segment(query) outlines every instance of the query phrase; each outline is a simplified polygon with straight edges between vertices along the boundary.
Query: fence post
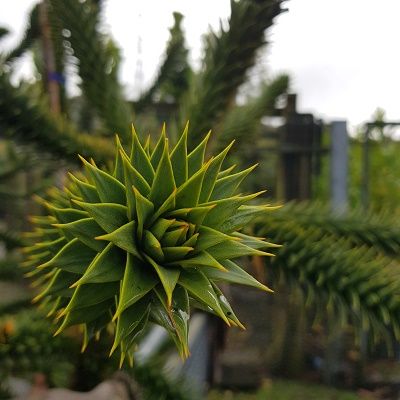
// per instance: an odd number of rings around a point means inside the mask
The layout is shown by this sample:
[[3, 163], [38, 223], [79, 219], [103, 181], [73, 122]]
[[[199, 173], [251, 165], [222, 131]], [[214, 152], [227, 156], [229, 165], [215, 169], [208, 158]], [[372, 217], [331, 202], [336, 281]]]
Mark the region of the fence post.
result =
[[364, 131], [362, 147], [362, 155], [361, 188], [361, 204], [364, 210], [368, 210], [369, 200], [369, 177], [370, 159], [369, 138], [370, 130], [370, 126], [371, 125], [367, 124]]
[[[348, 206], [348, 187], [347, 183], [348, 175], [348, 143], [347, 124], [345, 120], [340, 120], [331, 122], [331, 143], [330, 166], [330, 178], [331, 206], [333, 213], [346, 213]], [[341, 363], [345, 339], [343, 331], [332, 321], [328, 321], [328, 342], [325, 351], [325, 360], [323, 370], [323, 376], [325, 383], [330, 385], [338, 383], [337, 381], [338, 375], [341, 371]]]
[[330, 184], [331, 192], [331, 204], [333, 212], [346, 212], [348, 207], [348, 146], [349, 141], [347, 131], [347, 124], [345, 120], [331, 122], [331, 151], [330, 174], [331, 180]]
[[312, 198], [312, 189], [313, 173], [318, 164], [317, 159], [321, 151], [320, 147], [321, 129], [321, 125], [316, 122], [313, 115], [300, 113], [296, 112], [296, 94], [289, 94], [286, 107], [283, 112], [283, 116], [286, 118], [286, 124], [280, 129], [279, 142], [279, 147], [280, 155], [277, 188], [278, 198], [288, 201], [293, 200], [308, 200]]

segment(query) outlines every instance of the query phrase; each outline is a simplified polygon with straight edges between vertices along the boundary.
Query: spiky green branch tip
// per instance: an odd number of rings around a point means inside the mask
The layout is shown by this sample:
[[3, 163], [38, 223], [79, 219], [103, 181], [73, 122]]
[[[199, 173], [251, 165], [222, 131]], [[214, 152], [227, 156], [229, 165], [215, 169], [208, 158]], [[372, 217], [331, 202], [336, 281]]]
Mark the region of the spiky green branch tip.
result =
[[188, 323], [191, 306], [216, 314], [228, 324], [244, 328], [218, 286], [222, 281], [252, 286], [268, 292], [272, 291], [248, 274], [232, 259], [253, 255], [268, 256], [266, 249], [275, 245], [240, 231], [256, 217], [273, 208], [266, 205], [252, 205], [248, 203], [263, 192], [247, 195], [236, 194], [239, 185], [254, 167], [232, 174], [232, 168], [221, 169], [230, 146], [216, 156], [204, 161], [208, 135], [191, 153], [187, 151], [188, 124], [184, 131], [176, 145], [170, 150], [164, 127], [154, 148], [141, 144], [133, 128], [130, 155], [125, 151], [117, 136], [115, 162], [112, 172], [98, 168], [93, 160], [89, 162], [82, 158], [84, 169], [82, 174], [69, 174], [69, 182], [63, 190], [53, 188], [48, 194], [48, 200], [42, 202], [50, 215], [31, 218], [36, 228], [28, 235], [34, 244], [25, 250], [29, 255], [25, 265], [33, 269], [27, 274], [35, 279], [34, 284], [41, 289], [34, 301], [40, 301], [59, 326], [56, 334], [73, 325], [82, 324], [84, 331], [84, 349], [92, 338], [106, 328], [115, 335], [111, 353], [120, 348], [122, 364], [126, 355], [131, 360], [139, 337], [150, 321], [166, 329], [176, 344], [182, 359], [188, 356]]

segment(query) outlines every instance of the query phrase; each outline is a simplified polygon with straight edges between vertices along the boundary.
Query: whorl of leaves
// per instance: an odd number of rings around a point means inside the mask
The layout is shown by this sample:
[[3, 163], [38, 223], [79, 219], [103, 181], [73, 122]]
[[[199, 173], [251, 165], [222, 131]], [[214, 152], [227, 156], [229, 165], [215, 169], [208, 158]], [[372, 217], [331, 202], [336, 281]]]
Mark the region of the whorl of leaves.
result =
[[105, 131], [118, 132], [124, 140], [129, 136], [128, 126], [130, 119], [129, 109], [123, 97], [122, 89], [117, 80], [116, 74], [112, 74], [113, 60], [97, 28], [98, 22], [98, 6], [89, 2], [82, 3], [78, 0], [48, 0], [53, 14], [57, 15], [64, 29], [69, 30], [69, 37], [65, 39], [70, 43], [73, 53], [71, 60], [75, 61], [78, 68], [78, 72], [81, 79], [81, 86], [84, 96], [96, 112], [99, 119], [103, 120]]
[[258, 233], [266, 235], [269, 239], [282, 243], [282, 247], [276, 252], [276, 256], [267, 263], [268, 270], [280, 274], [285, 282], [302, 288], [306, 296], [308, 303], [319, 310], [320, 315], [334, 315], [338, 321], [345, 323], [351, 320], [362, 330], [371, 330], [375, 338], [382, 337], [386, 338], [388, 332], [394, 332], [395, 336], [400, 338], [400, 272], [397, 265], [390, 260], [382, 256], [377, 256], [375, 251], [364, 246], [354, 248], [350, 240], [333, 236], [315, 227], [304, 228], [287, 219], [277, 221], [266, 219], [258, 225]]
[[222, 165], [231, 145], [205, 163], [204, 159], [208, 137], [187, 154], [187, 125], [177, 144], [170, 149], [164, 128], [154, 149], [150, 149], [149, 141], [143, 146], [133, 129], [131, 153], [127, 154], [117, 139], [117, 148], [113, 172], [109, 173], [82, 158], [85, 170], [82, 176], [70, 176], [69, 185], [62, 191], [55, 188], [48, 194], [49, 200], [43, 203], [51, 215], [32, 218], [36, 228], [29, 236], [34, 243], [24, 251], [29, 255], [26, 267], [37, 267], [28, 274], [35, 277], [40, 293], [35, 299], [49, 305], [50, 314], [58, 320], [60, 332], [71, 325], [82, 324], [85, 331], [84, 346], [108, 324], [114, 330], [114, 342], [111, 352], [121, 349], [121, 364], [127, 355], [131, 361], [137, 340], [149, 321], [164, 327], [173, 339], [182, 358], [188, 357], [188, 323], [190, 312], [190, 304], [215, 314], [229, 325], [243, 327], [217, 285], [220, 281], [242, 284], [270, 291], [231, 260], [250, 255], [271, 255], [263, 250], [275, 245], [238, 231], [258, 216], [272, 209], [267, 205], [253, 206], [247, 204], [262, 192], [244, 196], [236, 194], [238, 186], [255, 167], [231, 174], [231, 168], [221, 170]]
[[228, 30], [224, 30], [222, 26], [219, 34], [211, 32], [207, 38], [207, 48], [203, 64], [203, 69], [197, 77], [188, 99], [188, 106], [184, 104], [183, 115], [190, 120], [196, 130], [195, 135], [196, 140], [203, 133], [214, 127], [234, 100], [238, 87], [245, 81], [247, 72], [255, 63], [257, 50], [266, 43], [264, 31], [273, 24], [274, 18], [282, 12], [281, 0], [242, 0], [240, 1], [231, 1], [231, 14]]
[[48, 112], [45, 106], [31, 100], [29, 96], [23, 88], [18, 88], [11, 85], [8, 73], [0, 73], [0, 92], [3, 94], [0, 97], [0, 126], [3, 133], [13, 139], [25, 144], [32, 144], [41, 152], [45, 152], [74, 162], [78, 161], [76, 154], [79, 153], [87, 157], [95, 157], [101, 164], [113, 159], [113, 153], [111, 143], [109, 140], [78, 132], [74, 129], [70, 123], [66, 121], [61, 117], [52, 117]]

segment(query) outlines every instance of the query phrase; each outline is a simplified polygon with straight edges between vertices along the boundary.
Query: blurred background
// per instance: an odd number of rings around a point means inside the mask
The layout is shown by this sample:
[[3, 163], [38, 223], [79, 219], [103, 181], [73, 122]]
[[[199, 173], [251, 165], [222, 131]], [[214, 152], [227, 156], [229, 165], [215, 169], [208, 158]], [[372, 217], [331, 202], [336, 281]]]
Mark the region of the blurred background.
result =
[[[87, 398], [108, 398], [105, 391], [117, 387], [121, 399], [143, 398], [156, 399], [398, 399], [400, 384], [400, 287], [399, 274], [400, 224], [397, 210], [400, 198], [399, 118], [397, 101], [400, 61], [393, 44], [400, 33], [398, 19], [400, 4], [395, 0], [372, 1], [254, 0], [186, 2], [182, 0], [122, 2], [101, 0], [19, 0], [17, 4], [3, 0], [0, 28], [0, 398], [71, 398], [71, 391], [88, 392]], [[248, 330], [226, 329], [211, 317], [198, 312], [192, 320], [190, 341], [192, 357], [182, 365], [165, 334], [155, 328], [144, 334], [134, 367], [118, 372], [118, 361], [108, 357], [108, 337], [91, 344], [85, 353], [80, 353], [81, 339], [78, 329], [53, 338], [53, 324], [30, 302], [36, 290], [25, 276], [29, 270], [23, 259], [24, 232], [30, 230], [29, 216], [45, 212], [33, 199], [46, 193], [53, 185], [62, 186], [66, 172], [81, 168], [77, 153], [93, 158], [101, 165], [111, 164], [114, 133], [127, 140], [132, 121], [143, 139], [155, 140], [164, 121], [173, 141], [189, 119], [192, 145], [213, 129], [210, 152], [216, 152], [235, 139], [231, 160], [238, 170], [260, 163], [243, 187], [243, 191], [269, 190], [263, 195], [283, 208], [260, 218], [248, 229], [281, 245], [273, 259], [242, 259], [247, 270], [276, 291], [271, 297], [247, 288], [227, 287], [228, 295]]]

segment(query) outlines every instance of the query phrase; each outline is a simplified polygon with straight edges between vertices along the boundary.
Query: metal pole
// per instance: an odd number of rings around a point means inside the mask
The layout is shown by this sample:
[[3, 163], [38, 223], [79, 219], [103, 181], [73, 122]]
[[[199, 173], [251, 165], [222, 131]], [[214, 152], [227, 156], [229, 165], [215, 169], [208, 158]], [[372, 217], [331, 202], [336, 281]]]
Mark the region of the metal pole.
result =
[[369, 170], [370, 166], [369, 153], [369, 136], [370, 128], [368, 124], [365, 128], [363, 141], [362, 148], [362, 172], [361, 170], [362, 175], [361, 180], [361, 201], [362, 207], [366, 210], [369, 204]]
[[331, 205], [334, 212], [346, 212], [348, 207], [348, 152], [349, 140], [347, 132], [347, 124], [345, 120], [331, 122], [331, 179]]
[[[331, 192], [331, 208], [334, 213], [345, 213], [348, 208], [348, 150], [349, 140], [347, 132], [347, 124], [345, 120], [339, 120], [331, 122], [331, 145], [330, 174], [331, 180], [330, 184]], [[326, 384], [337, 384], [337, 376], [340, 371], [340, 364], [343, 352], [344, 344], [344, 335], [342, 330], [338, 328], [334, 321], [329, 319], [328, 322], [328, 341], [325, 353], [325, 360], [323, 370], [323, 377]]]

